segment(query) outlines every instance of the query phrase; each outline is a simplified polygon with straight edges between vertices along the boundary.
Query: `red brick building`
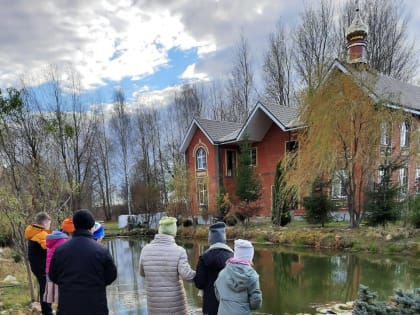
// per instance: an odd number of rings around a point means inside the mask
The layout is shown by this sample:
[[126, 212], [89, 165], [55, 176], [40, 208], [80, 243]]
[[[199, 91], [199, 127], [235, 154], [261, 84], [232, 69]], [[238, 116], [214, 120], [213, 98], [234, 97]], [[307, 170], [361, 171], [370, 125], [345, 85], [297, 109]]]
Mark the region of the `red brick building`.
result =
[[[247, 137], [252, 144], [252, 164], [261, 181], [263, 188], [260, 203], [262, 207], [260, 215], [270, 216], [272, 212], [272, 189], [276, 166], [279, 160], [283, 158], [287, 150], [293, 150], [299, 147], [297, 141], [297, 133], [305, 127], [298, 120], [298, 108], [275, 105], [258, 102], [244, 124], [235, 123], [224, 121], [215, 121], [198, 118], [194, 119], [184, 138], [181, 149], [185, 156], [188, 171], [192, 179], [190, 190], [194, 215], [200, 215], [201, 211], [206, 209], [210, 215], [216, 214], [216, 201], [221, 187], [225, 188], [234, 204], [236, 203], [235, 196], [235, 170], [237, 163], [240, 142]], [[367, 66], [366, 49], [367, 27], [363, 22], [358, 11], [356, 16], [349, 28], [346, 35], [348, 42], [347, 47], [348, 51], [346, 63], [335, 59], [330, 68], [328, 76], [333, 76], [338, 72], [346, 74], [355, 80], [360, 87], [373, 99], [385, 100], [384, 106], [402, 109], [411, 115], [411, 120], [392, 130], [392, 134], [384, 133], [381, 139], [381, 145], [395, 147], [399, 150], [408, 150], [412, 144], [409, 139], [414, 127], [417, 129], [420, 115], [420, 87], [402, 82], [376, 72]], [[415, 157], [410, 159], [402, 168], [395, 173], [395, 178], [408, 194], [412, 195], [420, 192], [417, 184], [420, 178], [420, 152], [419, 159]], [[334, 180], [331, 189], [331, 196], [336, 199], [345, 199], [340, 181]], [[366, 86], [361, 78], [369, 82], [369, 76], [374, 77], [375, 86]]]
[[260, 215], [271, 215], [272, 187], [277, 163], [284, 155], [287, 150], [293, 149], [297, 146], [296, 133], [301, 127], [297, 121], [297, 108], [288, 107], [270, 106], [258, 102], [244, 124], [221, 121], [215, 121], [203, 119], [194, 119], [184, 139], [181, 149], [185, 154], [188, 171], [193, 181], [191, 188], [193, 213], [199, 215], [203, 209], [207, 209], [210, 214], [216, 214], [216, 202], [219, 191], [223, 186], [227, 191], [231, 199], [235, 204], [235, 175], [240, 143], [246, 136], [252, 144], [251, 154], [254, 171], [258, 174], [263, 187], [260, 202], [262, 209]]

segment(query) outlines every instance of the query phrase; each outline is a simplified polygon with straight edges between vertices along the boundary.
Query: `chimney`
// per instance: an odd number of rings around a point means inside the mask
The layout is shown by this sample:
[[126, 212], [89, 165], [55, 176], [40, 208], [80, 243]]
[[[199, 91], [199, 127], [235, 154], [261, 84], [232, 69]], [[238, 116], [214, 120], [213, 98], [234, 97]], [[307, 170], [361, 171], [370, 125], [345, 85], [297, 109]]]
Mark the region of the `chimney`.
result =
[[347, 44], [347, 62], [353, 64], [362, 63], [367, 64], [367, 42], [366, 40], [368, 32], [368, 27], [363, 21], [361, 17], [359, 8], [358, 1], [356, 1], [356, 11], [355, 16], [351, 24], [348, 28], [346, 32]]

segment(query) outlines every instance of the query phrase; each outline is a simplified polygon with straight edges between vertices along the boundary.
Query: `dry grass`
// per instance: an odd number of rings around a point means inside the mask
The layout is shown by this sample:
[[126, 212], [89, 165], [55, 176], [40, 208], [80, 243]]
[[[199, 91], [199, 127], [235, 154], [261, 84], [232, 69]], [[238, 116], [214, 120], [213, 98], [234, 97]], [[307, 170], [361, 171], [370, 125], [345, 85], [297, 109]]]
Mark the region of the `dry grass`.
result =
[[[285, 227], [276, 227], [268, 222], [255, 222], [248, 225], [239, 225], [232, 227], [227, 227], [227, 238], [231, 240], [241, 238], [248, 239], [256, 243], [267, 243], [298, 247], [331, 248], [355, 251], [370, 251], [386, 253], [402, 253], [412, 255], [420, 255], [420, 230], [398, 225], [388, 225], [384, 227], [370, 227], [362, 226], [357, 229], [351, 229], [347, 227], [347, 223], [332, 223], [325, 227], [318, 227], [309, 225], [303, 222], [295, 222]], [[181, 227], [178, 232], [179, 236], [186, 238], [199, 239], [207, 240], [208, 234], [208, 227], [202, 225], [195, 227]]]
[[[26, 270], [23, 262], [16, 263], [13, 257], [13, 252], [8, 248], [2, 248], [2, 252], [0, 255], [0, 310], [25, 310], [31, 301], [29, 288], [27, 283]], [[20, 284], [12, 287], [11, 285], [2, 281], [9, 275], [14, 276]]]

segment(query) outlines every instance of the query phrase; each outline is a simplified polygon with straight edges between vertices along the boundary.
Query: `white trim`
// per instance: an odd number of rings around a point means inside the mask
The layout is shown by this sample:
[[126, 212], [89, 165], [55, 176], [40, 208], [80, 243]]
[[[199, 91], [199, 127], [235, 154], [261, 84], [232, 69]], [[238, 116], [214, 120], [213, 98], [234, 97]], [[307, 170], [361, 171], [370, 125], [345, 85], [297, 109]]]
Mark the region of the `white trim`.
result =
[[[180, 147], [180, 152], [186, 153], [185, 152], [189, 144], [190, 143], [194, 133], [198, 127], [208, 139], [212, 145], [215, 145], [216, 144], [213, 140], [195, 118], [194, 118], [188, 130]], [[195, 130], [194, 128], [195, 125]]]

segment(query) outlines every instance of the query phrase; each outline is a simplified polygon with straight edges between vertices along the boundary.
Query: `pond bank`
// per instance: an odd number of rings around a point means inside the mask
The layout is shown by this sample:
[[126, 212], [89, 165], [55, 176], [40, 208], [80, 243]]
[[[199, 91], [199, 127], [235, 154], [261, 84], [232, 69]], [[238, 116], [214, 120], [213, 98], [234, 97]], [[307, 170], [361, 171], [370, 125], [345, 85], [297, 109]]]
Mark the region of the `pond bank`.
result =
[[[420, 229], [415, 229], [411, 227], [405, 227], [398, 225], [388, 225], [384, 227], [372, 227], [362, 226], [356, 229], [351, 229], [341, 225], [337, 226], [317, 227], [312, 226], [301, 223], [289, 225], [285, 227], [278, 227], [266, 222], [260, 223], [250, 223], [248, 226], [242, 225], [227, 227], [227, 238], [231, 240], [240, 238], [250, 240], [254, 243], [270, 244], [297, 247], [326, 248], [349, 251], [365, 251], [388, 254], [420, 255]], [[177, 236], [181, 238], [192, 239], [201, 239], [206, 240], [208, 236], [208, 227], [204, 225], [186, 227], [179, 227]], [[134, 229], [130, 231], [108, 229], [107, 236], [155, 235], [156, 231], [147, 231], [143, 229]]]

